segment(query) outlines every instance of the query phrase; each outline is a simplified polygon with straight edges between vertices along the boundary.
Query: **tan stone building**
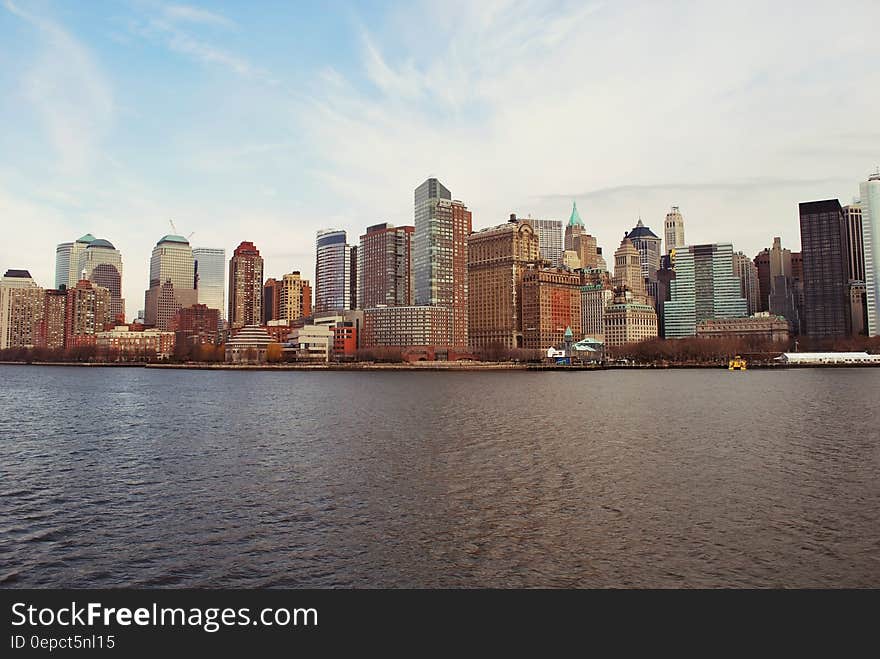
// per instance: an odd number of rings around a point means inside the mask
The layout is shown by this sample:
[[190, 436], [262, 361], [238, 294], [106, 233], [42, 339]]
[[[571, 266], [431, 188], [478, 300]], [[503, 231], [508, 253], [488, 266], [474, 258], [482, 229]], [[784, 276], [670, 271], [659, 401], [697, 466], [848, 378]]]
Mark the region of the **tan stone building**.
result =
[[703, 320], [697, 324], [696, 335], [699, 338], [738, 339], [754, 339], [760, 341], [786, 342], [791, 338], [790, 325], [784, 317], [764, 312], [750, 317], [736, 318], [719, 318]]
[[468, 321], [470, 348], [478, 349], [501, 344], [507, 348], [523, 347], [521, 299], [523, 273], [540, 261], [538, 237], [529, 220], [519, 220], [512, 214], [508, 223], [470, 234], [468, 241], [468, 299], [469, 317]]
[[522, 327], [524, 348], [545, 350], [549, 347], [563, 343], [566, 330], [569, 326], [576, 341], [583, 338], [581, 304], [581, 275], [563, 269], [545, 268], [529, 270], [523, 274], [522, 293]]
[[23, 347], [31, 347], [37, 344], [38, 331], [44, 308], [44, 290], [33, 281], [28, 271], [10, 269], [0, 281], [0, 349]]
[[640, 302], [646, 303], [647, 294], [642, 269], [640, 252], [626, 236], [622, 241], [620, 246], [614, 253], [614, 277], [613, 281], [615, 288], [631, 291], [634, 298]]
[[643, 302], [629, 292], [624, 292], [615, 296], [611, 304], [606, 307], [604, 313], [605, 335], [604, 340], [606, 347], [614, 347], [655, 338], [658, 336], [658, 321], [655, 309], [650, 305]]

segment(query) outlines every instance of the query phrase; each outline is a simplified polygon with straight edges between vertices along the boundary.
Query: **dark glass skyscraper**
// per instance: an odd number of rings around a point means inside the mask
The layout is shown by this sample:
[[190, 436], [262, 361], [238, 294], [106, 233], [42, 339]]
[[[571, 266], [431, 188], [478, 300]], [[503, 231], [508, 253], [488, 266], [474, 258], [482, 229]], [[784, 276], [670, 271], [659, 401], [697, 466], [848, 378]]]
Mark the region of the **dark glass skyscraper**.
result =
[[805, 334], [812, 338], [824, 338], [843, 337], [851, 334], [851, 320], [848, 295], [848, 278], [846, 258], [846, 237], [845, 216], [838, 199], [799, 203], [799, 209], [803, 267], [804, 305], [804, 322]]

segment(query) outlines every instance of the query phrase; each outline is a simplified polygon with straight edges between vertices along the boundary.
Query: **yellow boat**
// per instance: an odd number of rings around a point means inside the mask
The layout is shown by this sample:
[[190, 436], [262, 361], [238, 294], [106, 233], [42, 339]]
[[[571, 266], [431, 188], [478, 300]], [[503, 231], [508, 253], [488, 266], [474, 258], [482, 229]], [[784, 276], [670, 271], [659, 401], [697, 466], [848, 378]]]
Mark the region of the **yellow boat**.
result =
[[738, 355], [737, 354], [734, 358], [729, 360], [728, 370], [733, 371], [739, 370], [743, 371], [747, 370], [747, 363], [745, 359]]

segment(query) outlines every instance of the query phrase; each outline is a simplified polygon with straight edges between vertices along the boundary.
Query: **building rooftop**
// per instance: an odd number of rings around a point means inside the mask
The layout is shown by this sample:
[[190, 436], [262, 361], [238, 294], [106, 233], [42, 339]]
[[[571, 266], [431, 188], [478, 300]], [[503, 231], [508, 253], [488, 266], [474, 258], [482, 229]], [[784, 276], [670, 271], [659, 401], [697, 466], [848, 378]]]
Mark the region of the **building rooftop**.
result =
[[576, 200], [573, 204], [572, 212], [571, 213], [568, 224], [570, 226], [584, 226], [583, 220], [581, 218], [577, 209]]
[[651, 231], [652, 230], [644, 225], [641, 219], [639, 219], [635, 228], [627, 234], [627, 237], [631, 239], [636, 238], [654, 238], [659, 239], [659, 237]]
[[174, 243], [184, 244], [189, 245], [189, 241], [182, 236], [171, 234], [169, 234], [162, 237], [157, 243], [157, 245], [167, 242]]
[[89, 243], [89, 247], [100, 247], [104, 248], [115, 249], [114, 245], [108, 241], [104, 239], [96, 239]]
[[31, 277], [29, 271], [21, 269], [8, 269], [4, 276], [6, 277], [15, 278], [30, 279]]
[[84, 243], [88, 244], [93, 242], [97, 239], [90, 233], [88, 233], [76, 240], [77, 243]]

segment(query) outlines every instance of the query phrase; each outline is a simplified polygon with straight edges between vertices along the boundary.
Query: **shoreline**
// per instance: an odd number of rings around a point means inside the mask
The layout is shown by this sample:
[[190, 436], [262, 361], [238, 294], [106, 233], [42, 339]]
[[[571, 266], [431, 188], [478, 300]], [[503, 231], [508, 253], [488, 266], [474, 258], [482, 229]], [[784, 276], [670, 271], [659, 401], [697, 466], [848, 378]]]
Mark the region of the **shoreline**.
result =
[[[181, 370], [234, 371], [343, 371], [348, 372], [371, 371], [425, 371], [429, 372], [502, 371], [561, 372], [617, 370], [683, 370], [702, 369], [729, 370], [725, 364], [666, 364], [662, 363], [644, 364], [573, 365], [463, 362], [364, 363], [316, 364], [261, 364], [257, 365], [214, 363], [183, 363], [69, 362], [46, 362], [2, 361], [0, 365], [21, 366], [48, 366], [106, 368], [137, 368]], [[880, 364], [765, 364], [758, 363], [749, 365], [747, 370], [826, 368], [880, 368]]]

